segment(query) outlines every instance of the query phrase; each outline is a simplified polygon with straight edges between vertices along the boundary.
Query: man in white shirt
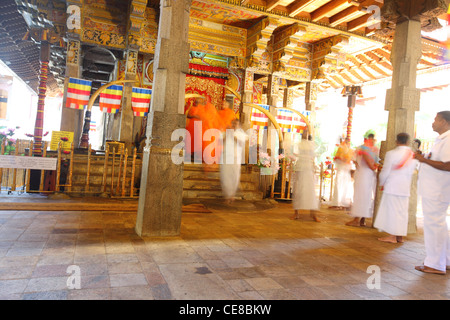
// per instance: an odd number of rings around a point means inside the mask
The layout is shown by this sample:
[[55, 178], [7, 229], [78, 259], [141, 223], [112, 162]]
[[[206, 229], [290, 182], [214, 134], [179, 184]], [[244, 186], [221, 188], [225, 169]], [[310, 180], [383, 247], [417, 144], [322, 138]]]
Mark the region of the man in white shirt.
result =
[[379, 238], [380, 241], [392, 243], [399, 243], [403, 242], [403, 237], [407, 235], [409, 199], [412, 176], [418, 164], [417, 160], [413, 159], [414, 154], [412, 150], [409, 146], [409, 135], [406, 133], [399, 133], [396, 139], [397, 147], [386, 154], [383, 166], [379, 176], [379, 184], [383, 189], [380, 205], [375, 219], [374, 226], [380, 230], [389, 233], [389, 236]]
[[439, 134], [435, 141], [429, 156], [424, 156], [419, 153], [415, 153], [415, 158], [421, 162], [418, 179], [418, 192], [422, 197], [422, 206], [424, 218], [424, 238], [426, 253], [426, 257], [423, 265], [414, 267], [416, 270], [428, 273], [441, 274], [446, 274], [446, 269], [450, 269], [450, 238], [446, 220], [448, 207], [450, 203], [450, 111], [442, 111], [437, 114], [432, 125], [433, 130]]

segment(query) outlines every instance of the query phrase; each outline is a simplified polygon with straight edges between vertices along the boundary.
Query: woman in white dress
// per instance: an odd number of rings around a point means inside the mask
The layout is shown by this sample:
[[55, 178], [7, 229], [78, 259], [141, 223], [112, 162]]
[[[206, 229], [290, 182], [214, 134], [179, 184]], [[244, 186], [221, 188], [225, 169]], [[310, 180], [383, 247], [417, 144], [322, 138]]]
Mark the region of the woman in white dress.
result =
[[353, 203], [350, 215], [355, 218], [345, 224], [349, 226], [365, 226], [365, 219], [373, 217], [373, 208], [376, 185], [376, 172], [378, 164], [378, 151], [374, 144], [374, 135], [370, 134], [365, 140], [364, 145], [360, 146], [356, 152], [356, 170], [354, 176], [354, 190]]
[[319, 199], [316, 192], [315, 185], [315, 168], [314, 161], [315, 157], [314, 148], [314, 144], [311, 136], [308, 136], [308, 140], [302, 140], [299, 145], [299, 153], [296, 154], [297, 158], [294, 168], [293, 180], [293, 197], [292, 201], [294, 212], [293, 220], [299, 219], [299, 210], [305, 210], [310, 211], [310, 214], [314, 221], [320, 222], [317, 216], [317, 212], [319, 209]]
[[241, 167], [243, 154], [243, 150], [247, 136], [245, 132], [239, 127], [239, 120], [236, 119], [232, 121], [230, 130], [225, 130], [225, 139], [223, 139], [223, 148], [221, 156], [220, 178], [223, 196], [226, 200], [226, 203], [231, 204], [239, 186], [240, 181]]
[[350, 147], [350, 142], [347, 137], [339, 146], [334, 159], [336, 172], [336, 176], [331, 205], [332, 208], [344, 209], [350, 207], [352, 200], [352, 186], [351, 169], [352, 150]]

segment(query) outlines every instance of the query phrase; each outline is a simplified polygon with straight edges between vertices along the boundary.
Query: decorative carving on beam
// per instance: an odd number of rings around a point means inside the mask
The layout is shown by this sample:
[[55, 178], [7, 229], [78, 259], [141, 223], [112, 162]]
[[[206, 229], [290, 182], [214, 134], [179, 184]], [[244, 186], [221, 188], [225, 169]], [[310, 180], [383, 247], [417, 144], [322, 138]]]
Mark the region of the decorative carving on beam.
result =
[[[259, 69], [260, 61], [267, 50], [268, 42], [269, 42], [273, 32], [278, 26], [278, 20], [270, 17], [266, 17], [248, 30], [247, 39], [247, 56], [248, 66], [255, 69]], [[262, 69], [267, 69], [267, 72], [270, 73], [271, 66], [264, 65]]]
[[147, 0], [132, 0], [130, 3], [128, 24], [127, 39], [127, 45], [129, 49], [139, 50], [141, 43], [141, 30], [143, 23], [145, 19], [145, 12], [147, 4]]
[[[393, 30], [395, 25], [400, 22], [408, 19], [421, 21], [422, 27], [427, 29], [428, 32], [441, 28], [440, 24], [437, 23], [436, 17], [447, 12], [448, 8], [448, 3], [444, 0], [385, 0], [381, 12], [382, 19], [391, 25], [388, 29]], [[390, 34], [389, 30], [381, 30], [382, 34]]]
[[241, 28], [229, 26], [195, 18], [190, 18], [189, 25], [189, 38], [188, 40], [191, 46], [191, 50], [195, 50], [209, 53], [242, 58], [246, 57], [247, 30]]
[[156, 19], [157, 14], [154, 8], [147, 7], [145, 11], [145, 17], [141, 27], [140, 34], [141, 43], [140, 47], [140, 51], [142, 52], [154, 54], [156, 46], [158, 31], [158, 23]]
[[[344, 44], [348, 44], [348, 37], [343, 35], [338, 35], [325, 39], [321, 40], [313, 44], [312, 53], [312, 75], [311, 80], [320, 79], [325, 79], [325, 67], [327, 67], [326, 63], [328, 62], [330, 57]], [[344, 60], [345, 63], [345, 55], [344, 58], [336, 59], [336, 67], [338, 64], [338, 60]]]
[[125, 49], [127, 45], [127, 32], [128, 10], [128, 4], [120, 0], [114, 0], [108, 1], [108, 4], [99, 2], [95, 0], [84, 0], [82, 12], [82, 24], [81, 41], [91, 43], [102, 46]]
[[[278, 32], [274, 35], [273, 54], [273, 61], [279, 62], [278, 66], [279, 65], [285, 65], [294, 55], [295, 48], [297, 47], [302, 35], [307, 32], [306, 27], [302, 26], [298, 24], [294, 24]], [[280, 71], [274, 69], [274, 71]]]

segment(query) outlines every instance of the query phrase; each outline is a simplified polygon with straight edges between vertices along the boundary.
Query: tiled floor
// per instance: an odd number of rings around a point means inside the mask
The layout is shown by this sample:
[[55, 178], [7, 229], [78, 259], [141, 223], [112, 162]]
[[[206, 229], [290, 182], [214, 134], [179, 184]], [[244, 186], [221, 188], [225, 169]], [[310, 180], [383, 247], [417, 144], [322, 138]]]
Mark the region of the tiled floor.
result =
[[[288, 219], [292, 215], [291, 204], [282, 203], [268, 210], [253, 210], [248, 206], [241, 212], [235, 207], [228, 210], [212, 208], [210, 213], [183, 213], [181, 235], [173, 238], [140, 238], [134, 233], [135, 213], [129, 212], [83, 211], [0, 211], [0, 299], [178, 299], [208, 300], [213, 299], [268, 299], [450, 299], [450, 273], [444, 276], [424, 274], [414, 270], [415, 265], [421, 264], [424, 256], [423, 234], [419, 218], [419, 233], [407, 237], [405, 244], [390, 244], [377, 241], [381, 233], [371, 228], [348, 227], [343, 224], [350, 219], [345, 212], [323, 209], [320, 215], [322, 223], [314, 223], [306, 214], [296, 221]], [[377, 274], [367, 273], [369, 266], [379, 267], [380, 289], [369, 288]], [[72, 279], [80, 279], [81, 289], [70, 289], [77, 281]], [[75, 277], [79, 270], [80, 278]]]

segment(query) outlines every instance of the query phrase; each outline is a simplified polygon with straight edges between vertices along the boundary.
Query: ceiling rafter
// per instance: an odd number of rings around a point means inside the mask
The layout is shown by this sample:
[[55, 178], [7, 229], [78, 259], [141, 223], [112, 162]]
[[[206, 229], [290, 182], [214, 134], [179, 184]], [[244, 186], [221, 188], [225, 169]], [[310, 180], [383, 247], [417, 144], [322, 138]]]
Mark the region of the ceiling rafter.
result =
[[330, 25], [330, 26], [334, 27], [347, 21], [352, 20], [358, 17], [363, 14], [364, 14], [359, 8], [355, 6], [352, 6], [330, 17], [329, 21]]
[[316, 11], [311, 12], [311, 20], [315, 22], [327, 16], [331, 16], [338, 13], [339, 12], [348, 7], [353, 5], [353, 2], [351, 2], [347, 0], [335, 0], [329, 2], [315, 10]]
[[289, 16], [294, 17], [304, 10], [306, 7], [318, 1], [319, 0], [302, 0], [298, 1], [295, 1], [293, 2], [289, 5], [287, 7], [289, 14]]
[[350, 31], [354, 31], [361, 28], [365, 27], [372, 22], [370, 20], [369, 18], [372, 17], [372, 14], [366, 14], [347, 23], [347, 30]]
[[273, 10], [274, 8], [283, 3], [283, 0], [272, 0], [270, 1], [268, 0], [266, 6], [266, 10], [269, 11]]

